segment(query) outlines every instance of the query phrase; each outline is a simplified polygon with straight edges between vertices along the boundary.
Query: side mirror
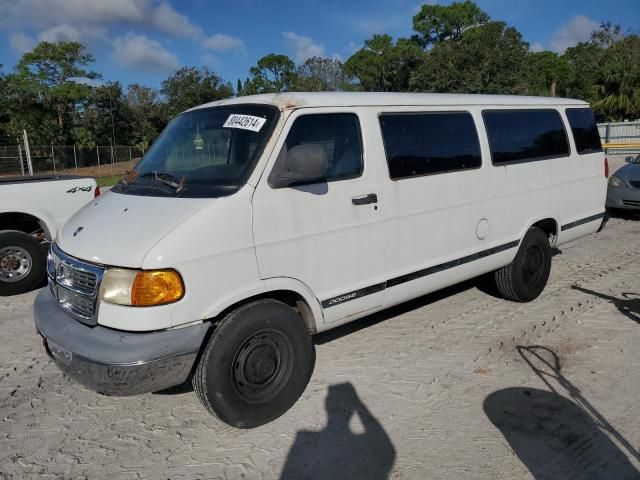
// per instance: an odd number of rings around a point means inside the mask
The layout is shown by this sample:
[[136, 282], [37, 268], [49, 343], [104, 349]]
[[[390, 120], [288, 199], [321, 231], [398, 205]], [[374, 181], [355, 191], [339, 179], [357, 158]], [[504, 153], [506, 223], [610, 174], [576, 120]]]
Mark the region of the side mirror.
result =
[[277, 159], [273, 170], [268, 181], [271, 187], [276, 188], [282, 188], [293, 184], [310, 182], [316, 180], [320, 180], [326, 176], [328, 166], [328, 162], [326, 152], [323, 146], [315, 144], [302, 144], [294, 147], [287, 151], [286, 146], [284, 146]]

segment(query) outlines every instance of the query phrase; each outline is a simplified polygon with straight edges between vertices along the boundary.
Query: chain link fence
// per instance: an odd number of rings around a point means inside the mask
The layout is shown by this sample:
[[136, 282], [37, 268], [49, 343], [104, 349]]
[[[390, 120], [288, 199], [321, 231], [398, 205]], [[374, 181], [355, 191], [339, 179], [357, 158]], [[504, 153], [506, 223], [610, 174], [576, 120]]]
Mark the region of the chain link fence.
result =
[[[65, 175], [63, 174], [84, 175], [99, 178], [122, 176], [125, 172], [131, 170], [144, 154], [145, 149], [135, 146], [98, 146], [94, 147], [80, 146], [59, 146], [53, 145], [45, 146], [31, 145], [30, 150], [30, 156], [34, 175], [49, 174]], [[24, 165], [26, 158], [22, 145], [12, 145], [0, 146], [0, 176], [29, 174]]]

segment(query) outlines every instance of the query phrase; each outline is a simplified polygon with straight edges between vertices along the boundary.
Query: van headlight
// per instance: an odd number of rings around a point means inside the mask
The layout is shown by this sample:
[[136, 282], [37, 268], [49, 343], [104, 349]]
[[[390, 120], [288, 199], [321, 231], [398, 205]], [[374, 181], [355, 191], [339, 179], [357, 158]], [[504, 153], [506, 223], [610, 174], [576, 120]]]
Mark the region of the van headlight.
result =
[[612, 175], [609, 179], [609, 185], [616, 187], [622, 187], [627, 185], [625, 181], [618, 177], [614, 175]]
[[163, 305], [175, 302], [184, 297], [184, 285], [180, 274], [174, 270], [135, 270], [112, 268], [104, 272], [99, 292], [99, 299], [105, 302], [129, 306], [152, 306]]

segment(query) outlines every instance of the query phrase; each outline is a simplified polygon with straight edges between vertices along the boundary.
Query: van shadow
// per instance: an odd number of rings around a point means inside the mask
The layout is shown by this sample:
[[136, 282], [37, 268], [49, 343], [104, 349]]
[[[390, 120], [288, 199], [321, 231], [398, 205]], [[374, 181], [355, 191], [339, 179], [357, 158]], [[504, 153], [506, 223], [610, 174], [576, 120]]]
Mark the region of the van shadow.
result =
[[623, 299], [618, 298], [574, 285], [571, 288], [582, 292], [608, 301], [614, 304], [620, 312], [635, 322], [640, 324], [640, 294], [636, 293], [630, 293], [628, 292], [622, 293]]
[[[289, 452], [281, 476], [281, 480], [315, 480], [354, 479], [359, 478], [373, 480], [388, 478], [395, 461], [396, 451], [389, 437], [381, 425], [359, 398], [352, 383], [330, 385], [325, 402], [328, 418], [326, 427], [319, 431], [299, 431]], [[361, 433], [354, 433], [349, 426], [355, 414], [359, 419]]]
[[[640, 461], [640, 455], [618, 431], [582, 396], [580, 391], [560, 373], [560, 365], [557, 355], [550, 349], [540, 346], [517, 347], [521, 355], [544, 382], [551, 391], [522, 387], [515, 387], [499, 390], [487, 396], [483, 405], [486, 414], [490, 420], [502, 433], [514, 452], [536, 479], [618, 479], [623, 480], [640, 478], [640, 472], [632, 465], [627, 455]], [[553, 384], [559, 384], [572, 400], [560, 395]], [[626, 452], [613, 442], [611, 437], [616, 439]]]

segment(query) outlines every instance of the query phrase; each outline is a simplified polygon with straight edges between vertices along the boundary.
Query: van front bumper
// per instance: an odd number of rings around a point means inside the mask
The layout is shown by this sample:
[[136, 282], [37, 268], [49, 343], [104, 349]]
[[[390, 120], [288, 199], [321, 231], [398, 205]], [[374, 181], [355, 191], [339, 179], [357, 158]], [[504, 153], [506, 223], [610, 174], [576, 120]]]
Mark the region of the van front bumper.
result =
[[62, 371], [79, 383], [93, 390], [108, 395], [127, 396], [157, 391], [181, 384], [187, 380], [210, 325], [205, 323], [179, 329], [145, 333], [119, 331], [100, 326], [91, 327], [79, 322], [57, 305], [47, 289], [43, 289], [36, 298], [34, 305], [34, 319], [38, 333], [43, 337], [46, 351]]

